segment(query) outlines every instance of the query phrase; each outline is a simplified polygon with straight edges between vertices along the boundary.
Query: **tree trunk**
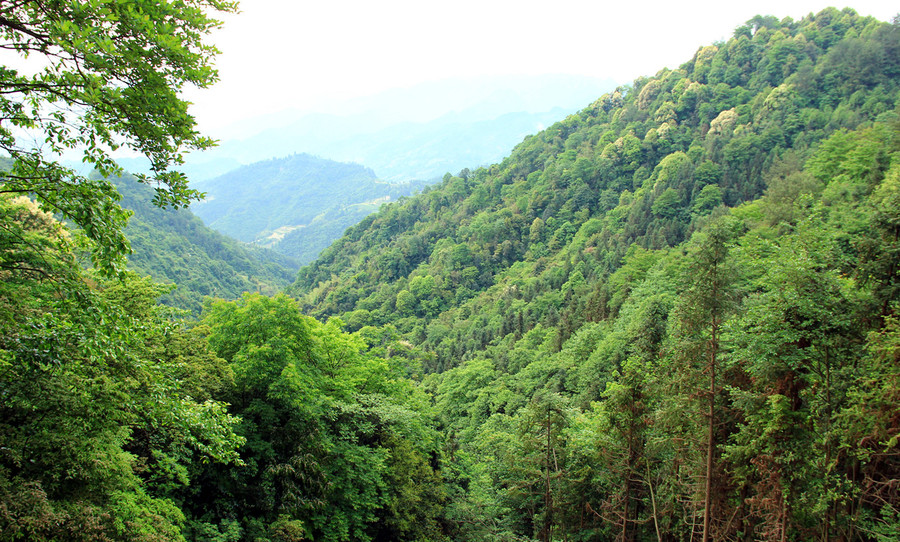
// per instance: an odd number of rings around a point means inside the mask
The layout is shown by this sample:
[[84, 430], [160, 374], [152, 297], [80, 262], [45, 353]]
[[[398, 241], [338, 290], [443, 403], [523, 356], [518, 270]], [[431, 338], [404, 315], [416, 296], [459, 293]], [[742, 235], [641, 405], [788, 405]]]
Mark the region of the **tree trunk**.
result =
[[708, 434], [705, 489], [704, 508], [703, 542], [708, 542], [711, 538], [712, 481], [714, 465], [715, 431], [715, 412], [717, 349], [718, 345], [717, 341], [718, 321], [717, 315], [713, 313], [711, 330], [709, 367], [710, 377], [710, 384], [708, 408]]
[[545, 526], [544, 524], [545, 540], [549, 542], [552, 540], [551, 530], [552, 526], [552, 500], [550, 476], [551, 462], [551, 451], [552, 447], [551, 438], [551, 410], [548, 405], [547, 413], [546, 428], [547, 449], [546, 452], [546, 471], [545, 480], [546, 484], [545, 493]]

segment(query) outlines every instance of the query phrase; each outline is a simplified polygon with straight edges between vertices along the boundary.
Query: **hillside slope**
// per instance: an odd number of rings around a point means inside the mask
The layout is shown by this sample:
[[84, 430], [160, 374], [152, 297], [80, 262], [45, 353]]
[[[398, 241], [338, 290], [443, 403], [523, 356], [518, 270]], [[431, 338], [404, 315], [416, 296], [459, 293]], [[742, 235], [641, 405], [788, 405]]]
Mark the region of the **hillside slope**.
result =
[[[678, 70], [665, 70], [606, 95], [577, 114], [522, 142], [504, 162], [458, 177], [446, 176], [443, 184], [367, 218], [302, 270], [290, 292], [302, 300], [311, 314], [321, 317], [344, 313], [351, 325], [395, 323], [411, 339], [437, 353], [433, 371], [451, 366], [507, 336], [513, 323], [527, 330], [539, 324], [560, 329], [560, 342], [586, 321], [610, 314], [621, 300], [608, 281], [633, 243], [648, 250], [677, 245], [721, 210], [761, 196], [772, 168], [797, 169], [820, 141], [837, 130], [854, 129], [894, 110], [900, 64], [894, 27], [844, 12], [826, 11], [816, 17], [796, 22], [758, 16], [727, 42], [702, 48]], [[582, 282], [570, 300], [560, 289], [574, 277]]]
[[152, 204], [153, 190], [148, 186], [140, 184], [133, 177], [127, 176], [116, 181], [117, 188], [122, 196], [122, 206], [133, 211], [126, 233], [134, 252], [128, 258], [130, 268], [142, 274], [149, 274], [157, 281], [176, 284], [176, 289], [161, 297], [161, 302], [199, 314], [205, 296], [235, 300], [245, 292], [274, 293], [285, 287], [291, 280], [297, 265], [291, 259], [271, 251], [241, 243], [206, 227], [200, 219], [187, 210], [160, 209]]
[[900, 445], [896, 437], [900, 379], [900, 110], [900, 26], [857, 16], [852, 10], [828, 9], [799, 21], [756, 16], [724, 43], [703, 47], [684, 66], [635, 81], [519, 145], [503, 163], [463, 174], [365, 219], [300, 273], [290, 292], [317, 318], [340, 315], [349, 329], [396, 328], [424, 354], [425, 379], [444, 438], [445, 531], [452, 540], [891, 540], [900, 530]]
[[312, 261], [330, 242], [381, 204], [415, 192], [425, 183], [404, 183], [392, 184], [379, 181], [372, 170], [357, 164], [335, 162], [304, 154], [296, 154], [288, 157], [268, 160], [241, 167], [216, 178], [195, 182], [194, 186], [207, 194], [206, 199], [193, 205], [191, 209], [211, 227], [244, 242], [267, 246], [302, 263]]

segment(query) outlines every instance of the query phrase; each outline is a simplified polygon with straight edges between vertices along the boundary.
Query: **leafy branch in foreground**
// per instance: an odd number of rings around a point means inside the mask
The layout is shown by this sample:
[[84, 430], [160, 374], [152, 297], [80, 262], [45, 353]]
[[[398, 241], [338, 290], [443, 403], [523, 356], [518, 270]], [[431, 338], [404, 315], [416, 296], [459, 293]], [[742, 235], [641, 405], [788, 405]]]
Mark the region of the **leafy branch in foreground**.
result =
[[195, 131], [195, 121], [179, 93], [186, 84], [204, 88], [216, 81], [217, 74], [211, 63], [217, 49], [203, 42], [203, 37], [222, 23], [207, 13], [236, 11], [236, 2], [218, 0], [154, 1], [114, 0], [99, 2], [64, 1], [60, 2], [13, 2], [0, 5], [0, 49], [19, 54], [18, 67], [0, 66], [0, 152], [12, 159], [0, 175], [0, 193], [31, 194], [41, 205], [78, 225], [92, 242], [92, 260], [106, 275], [121, 271], [130, 246], [122, 232], [129, 214], [118, 206], [119, 196], [112, 184], [104, 179], [88, 179], [60, 162], [73, 152], [104, 177], [123, 173], [109, 153], [124, 147], [138, 151], [150, 158], [152, 175], [140, 178], [156, 188], [155, 204], [182, 208], [200, 195], [188, 187], [184, 174], [168, 168], [179, 165], [186, 150], [209, 148], [214, 142]]

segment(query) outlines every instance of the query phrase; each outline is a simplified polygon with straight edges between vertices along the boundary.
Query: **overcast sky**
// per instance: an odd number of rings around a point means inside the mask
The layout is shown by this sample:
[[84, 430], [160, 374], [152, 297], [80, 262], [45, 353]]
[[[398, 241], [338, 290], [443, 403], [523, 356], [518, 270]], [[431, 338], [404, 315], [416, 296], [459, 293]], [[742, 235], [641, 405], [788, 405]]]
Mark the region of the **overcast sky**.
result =
[[750, 2], [691, 0], [681, 1], [529, 0], [241, 0], [241, 13], [224, 17], [225, 26], [210, 38], [221, 52], [216, 62], [222, 80], [212, 88], [186, 95], [194, 104], [193, 111], [205, 132], [233, 121], [286, 109], [321, 110], [326, 103], [427, 81], [470, 75], [566, 73], [611, 78], [626, 84], [641, 75], [652, 75], [664, 67], [675, 67], [690, 59], [698, 47], [729, 38], [733, 30], [757, 13], [797, 19], [830, 5], [840, 8], [848, 5], [860, 13], [889, 21], [900, 9], [892, 0], [860, 0], [844, 5], [815, 0], [757, 0]]

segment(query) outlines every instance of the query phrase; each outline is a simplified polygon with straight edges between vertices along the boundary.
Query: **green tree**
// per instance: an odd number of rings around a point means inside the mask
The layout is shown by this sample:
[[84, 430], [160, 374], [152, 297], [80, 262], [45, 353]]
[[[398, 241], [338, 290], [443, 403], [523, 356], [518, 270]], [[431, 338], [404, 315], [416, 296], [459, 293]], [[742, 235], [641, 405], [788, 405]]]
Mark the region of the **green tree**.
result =
[[713, 508], [725, 500], [715, 498], [721, 489], [717, 479], [719, 456], [717, 437], [723, 425], [720, 415], [721, 404], [720, 359], [722, 326], [736, 305], [735, 281], [736, 275], [733, 259], [729, 255], [729, 248], [735, 237], [740, 224], [729, 216], [713, 223], [693, 239], [685, 276], [687, 283], [678, 305], [674, 348], [681, 359], [681, 371], [698, 386], [703, 374], [707, 380], [705, 393], [698, 389], [688, 390], [688, 394], [701, 396], [706, 419], [705, 458], [703, 470], [704, 489], [699, 492], [703, 503], [703, 522], [702, 537], [705, 542], [715, 537], [716, 522], [725, 512]]
[[[0, 509], [0, 538], [7, 540], [181, 540], [182, 513], [178, 506], [179, 493], [189, 481], [191, 464], [203, 461], [226, 462], [235, 460], [240, 438], [233, 432], [234, 421], [222, 403], [210, 400], [204, 370], [214, 374], [220, 360], [212, 359], [204, 344], [189, 352], [165, 345], [168, 337], [180, 336], [184, 329], [154, 302], [163, 288], [128, 274], [110, 285], [83, 272], [74, 255], [72, 238], [55, 219], [28, 199], [0, 196], [0, 266], [4, 278], [0, 290], [0, 397]], [[178, 380], [187, 373], [193, 375], [185, 389]]]
[[828, 239], [819, 231], [807, 230], [786, 240], [768, 264], [763, 291], [747, 299], [747, 313], [742, 319], [742, 338], [737, 344], [747, 344], [738, 352], [754, 385], [745, 393], [738, 393], [738, 405], [747, 421], [734, 439], [735, 445], [729, 455], [737, 465], [755, 464], [753, 479], [759, 480], [754, 503], [770, 535], [788, 536], [791, 529], [808, 530], [804, 538], [819, 528], [823, 538], [830, 538], [834, 520], [839, 515], [836, 505], [843, 497], [839, 472], [832, 468], [837, 453], [832, 421], [852, 376], [851, 365], [859, 355], [860, 332], [855, 324], [862, 300], [853, 283], [825, 264], [829, 260]]
[[[274, 297], [247, 294], [236, 302], [217, 301], [209, 304], [202, 321], [208, 329], [210, 345], [234, 370], [234, 384], [223, 393], [242, 420], [238, 431], [248, 440], [240, 455], [248, 466], [237, 469], [215, 466], [207, 470], [190, 509], [195, 517], [208, 523], [228, 518], [240, 521], [246, 538], [263, 537], [287, 520], [316, 540], [413, 540], [433, 536], [439, 530], [435, 520], [443, 494], [439, 475], [431, 465], [436, 440], [423, 414], [425, 399], [412, 382], [404, 378], [408, 370], [404, 355], [386, 360], [374, 354], [366, 337], [380, 339], [370, 327], [365, 335], [344, 333], [339, 318], [324, 324], [301, 314], [296, 301], [282, 294]], [[220, 509], [240, 510], [240, 515], [221, 514]]]
[[[645, 394], [645, 369], [635, 355], [624, 362], [615, 382], [608, 383], [601, 403], [594, 403], [594, 411], [587, 414], [593, 435], [593, 459], [603, 466], [602, 476], [598, 476], [604, 495], [596, 513], [604, 519], [617, 539], [626, 542], [640, 539], [640, 525], [647, 523], [642, 511], [648, 498], [646, 489], [651, 483], [647, 475], [649, 467], [645, 449], [648, 413], [648, 398]], [[652, 519], [655, 523], [657, 519], [654, 512]]]
[[659, 197], [655, 199], [651, 208], [654, 214], [664, 218], [675, 218], [680, 211], [681, 207], [681, 199], [677, 191], [673, 188], [666, 188]]
[[122, 173], [109, 152], [126, 146], [149, 157], [153, 175], [141, 179], [155, 186], [157, 205], [185, 206], [199, 194], [188, 188], [184, 174], [168, 169], [181, 162], [184, 151], [209, 147], [212, 141], [197, 134], [194, 120], [179, 92], [186, 84], [203, 88], [217, 80], [210, 61], [217, 51], [201, 39], [221, 23], [207, 16], [209, 11], [236, 11], [236, 3], [222, 0], [78, 2], [68, 1], [50, 3], [30, 2], [5, 3], [0, 9], [0, 48], [19, 54], [19, 68], [8, 65], [0, 69], [0, 114], [6, 120], [0, 128], [0, 149], [11, 158], [11, 165], [0, 174], [0, 189], [5, 193], [31, 194], [44, 208], [60, 214], [81, 228], [92, 243], [94, 264], [109, 273], [121, 270], [129, 246], [122, 232], [128, 215], [118, 205], [119, 196], [109, 180], [87, 178], [60, 164], [64, 153], [79, 152], [84, 161], [105, 176]]
[[900, 409], [900, 321], [891, 315], [880, 330], [870, 333], [867, 342], [867, 354], [862, 359], [860, 370], [848, 393], [848, 400], [837, 418], [836, 430], [842, 446], [852, 458], [860, 478], [857, 515], [862, 518], [859, 527], [861, 531], [871, 533], [879, 540], [892, 540], [900, 530], [900, 442], [894, 430], [896, 414]]
[[876, 299], [881, 305], [881, 314], [886, 315], [899, 310], [891, 305], [900, 297], [900, 164], [894, 164], [887, 173], [885, 178], [874, 191], [870, 199], [875, 236], [863, 244], [861, 274], [864, 282], [871, 284]]
[[558, 394], [548, 393], [541, 393], [536, 395], [523, 411], [520, 423], [520, 432], [522, 456], [514, 459], [524, 467], [525, 478], [520, 482], [525, 493], [531, 492], [541, 495], [542, 507], [538, 507], [538, 515], [535, 519], [535, 529], [540, 540], [547, 542], [553, 541], [553, 529], [558, 520], [556, 516], [560, 491], [559, 487], [565, 474], [565, 429], [568, 424], [566, 403]]

